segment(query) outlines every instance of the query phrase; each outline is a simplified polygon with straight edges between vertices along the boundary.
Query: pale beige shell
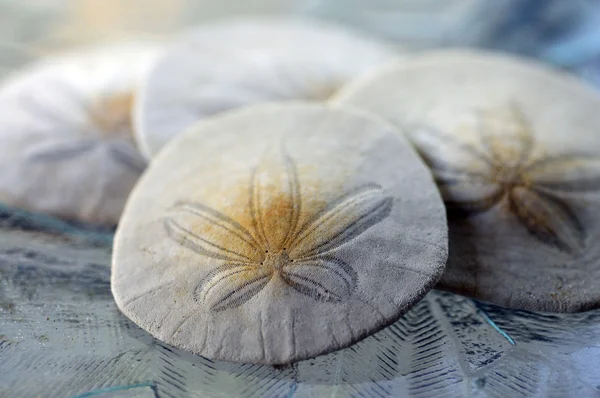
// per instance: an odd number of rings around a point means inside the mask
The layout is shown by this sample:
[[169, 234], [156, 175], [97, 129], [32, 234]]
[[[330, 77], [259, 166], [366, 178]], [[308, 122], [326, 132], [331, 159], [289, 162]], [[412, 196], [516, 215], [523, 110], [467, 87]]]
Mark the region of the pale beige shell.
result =
[[600, 277], [600, 215], [597, 210], [600, 198], [600, 95], [574, 78], [539, 64], [503, 55], [472, 52], [450, 51], [423, 55], [401, 65], [389, 66], [351, 85], [335, 99], [336, 103], [364, 108], [385, 117], [405, 132], [431, 167], [447, 206], [450, 219], [450, 259], [440, 287], [513, 308], [549, 311], [578, 311], [600, 306], [600, 292], [595, 281]]
[[131, 113], [138, 84], [158, 49], [150, 43], [127, 42], [77, 50], [40, 61], [5, 81], [0, 88], [0, 107], [4, 116], [0, 119], [0, 188], [0, 202], [68, 219], [108, 225], [116, 224], [130, 190], [145, 166], [145, 162], [135, 147], [131, 129]]
[[342, 85], [371, 68], [401, 55], [398, 50], [339, 26], [322, 22], [300, 20], [281, 17], [248, 17], [214, 22], [192, 31], [165, 51], [153, 67], [144, 86], [135, 116], [137, 140], [142, 151], [148, 158], [153, 157], [166, 142], [200, 119], [230, 109], [266, 101], [293, 99], [318, 100], [326, 99]]
[[287, 363], [343, 348], [395, 321], [428, 291], [441, 274], [447, 257], [447, 229], [443, 203], [427, 168], [390, 124], [361, 112], [300, 103], [251, 107], [207, 120], [175, 139], [155, 158], [131, 195], [115, 238], [111, 285], [118, 307], [138, 325], [165, 342], [210, 358], [244, 362], [275, 364]]

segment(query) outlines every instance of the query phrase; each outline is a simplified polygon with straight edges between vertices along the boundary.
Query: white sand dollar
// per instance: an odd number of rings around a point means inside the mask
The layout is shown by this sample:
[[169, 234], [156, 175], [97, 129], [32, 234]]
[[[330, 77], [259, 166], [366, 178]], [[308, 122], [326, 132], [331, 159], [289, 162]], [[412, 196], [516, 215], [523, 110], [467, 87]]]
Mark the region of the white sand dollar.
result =
[[450, 255], [448, 267], [440, 283], [441, 287], [506, 306], [523, 309], [553, 311], [578, 311], [600, 306], [600, 292], [596, 282], [600, 274], [600, 214], [597, 210], [600, 196], [600, 96], [573, 77], [538, 64], [502, 55], [449, 51], [420, 56], [406, 65], [389, 66], [349, 86], [335, 101], [371, 110], [403, 128], [431, 167], [446, 203], [450, 220]]
[[116, 234], [112, 270], [112, 291], [118, 306], [132, 320], [162, 341], [210, 358], [253, 363], [282, 364], [342, 348], [395, 321], [428, 291], [441, 274], [447, 255], [447, 229], [444, 206], [429, 171], [406, 141], [385, 121], [356, 111], [330, 108], [316, 104], [295, 103], [284, 105], [258, 105], [218, 116], [197, 125], [171, 142], [153, 161], [131, 195]]
[[397, 55], [396, 50], [369, 38], [365, 38], [341, 27], [320, 22], [271, 17], [226, 20], [203, 26], [191, 32], [164, 52], [151, 69], [136, 110], [135, 118], [137, 139], [142, 152], [150, 159], [169, 140], [203, 117], [234, 108], [259, 102], [290, 99], [325, 100], [341, 86], [353, 78]]
[[137, 86], [155, 53], [155, 47], [147, 43], [129, 42], [83, 49], [40, 61], [7, 80], [0, 88], [0, 104], [4, 114], [0, 121], [0, 167], [3, 171], [0, 175], [0, 200], [9, 204], [69, 219], [109, 225], [117, 222], [129, 192], [146, 163], [136, 149], [131, 129], [131, 110]]

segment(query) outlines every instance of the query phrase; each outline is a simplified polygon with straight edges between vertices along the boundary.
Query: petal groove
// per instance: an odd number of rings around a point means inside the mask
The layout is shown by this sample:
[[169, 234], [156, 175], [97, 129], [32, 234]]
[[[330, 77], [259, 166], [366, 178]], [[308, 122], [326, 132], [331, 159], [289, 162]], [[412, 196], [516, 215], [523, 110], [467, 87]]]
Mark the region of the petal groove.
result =
[[231, 263], [219, 267], [209, 273], [194, 291], [194, 298], [198, 301], [207, 304], [212, 311], [220, 311], [240, 306], [249, 300], [264, 288], [271, 278], [272, 272], [268, 269], [257, 266], [249, 266], [245, 264], [239, 264]]
[[252, 183], [251, 206], [253, 214], [253, 220], [258, 234], [265, 243], [266, 248], [270, 250], [282, 249], [290, 239], [296, 229], [301, 208], [300, 191], [296, 167], [291, 159], [284, 150], [268, 152], [263, 160], [254, 171]]
[[600, 157], [588, 154], [566, 154], [566, 155], [543, 158], [529, 165], [528, 169], [532, 177], [533, 183], [545, 189], [567, 192], [588, 192], [600, 190]]
[[556, 247], [562, 251], [570, 253], [579, 251], [583, 247], [584, 231], [578, 219], [568, 206], [558, 199], [543, 193], [516, 187], [510, 193], [510, 206], [511, 210], [528, 230], [530, 234], [542, 242]]
[[355, 271], [349, 265], [342, 261], [333, 257], [327, 256], [317, 259], [290, 263], [283, 267], [282, 277], [286, 283], [299, 292], [316, 300], [323, 301], [339, 302], [351, 295], [356, 286], [357, 276]]
[[481, 112], [478, 118], [481, 142], [496, 164], [501, 164], [510, 167], [515, 167], [527, 163], [531, 155], [535, 142], [531, 129], [530, 123], [523, 112], [517, 104], [511, 102], [505, 106], [491, 111]]
[[378, 223], [388, 216], [393, 204], [393, 198], [384, 196], [381, 186], [370, 184], [361, 187], [339, 198], [303, 226], [295, 238], [290, 244], [290, 257], [298, 259], [312, 257], [326, 253], [355, 238], [371, 227]]
[[198, 253], [212, 258], [225, 260], [234, 262], [259, 263], [264, 260], [264, 254], [259, 244], [245, 228], [235, 221], [219, 212], [200, 204], [182, 203], [174, 206], [171, 215], [165, 220], [164, 225], [169, 237], [184, 246]]

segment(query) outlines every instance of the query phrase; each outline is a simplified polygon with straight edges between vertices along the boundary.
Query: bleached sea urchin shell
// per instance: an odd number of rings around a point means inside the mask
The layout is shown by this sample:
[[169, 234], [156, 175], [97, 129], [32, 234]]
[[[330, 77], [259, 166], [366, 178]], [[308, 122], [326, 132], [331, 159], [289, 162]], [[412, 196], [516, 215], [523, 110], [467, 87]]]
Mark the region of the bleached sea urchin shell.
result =
[[600, 96], [581, 82], [566, 74], [535, 63], [503, 55], [470, 52], [444, 51], [414, 58], [405, 64], [387, 67], [351, 85], [333, 101], [345, 105], [351, 104], [379, 114], [403, 129], [431, 167], [446, 203], [450, 219], [450, 253], [448, 266], [440, 283], [440, 287], [505, 306], [522, 309], [563, 312], [589, 309], [600, 305], [600, 291], [596, 283], [600, 276], [600, 211]]
[[155, 46], [146, 43], [129, 42], [78, 50], [39, 61], [6, 80], [0, 87], [0, 170], [0, 202], [69, 219], [107, 225], [116, 225], [130, 190], [145, 166], [145, 162], [135, 147], [132, 133], [131, 112], [137, 87], [156, 51]]
[[447, 257], [447, 229], [444, 206], [429, 171], [406, 141], [385, 121], [353, 110], [335, 109], [317, 104], [258, 105], [211, 118], [178, 137], [155, 158], [130, 197], [115, 237], [111, 281], [113, 295], [120, 310], [145, 330], [165, 342], [210, 358], [250, 363], [283, 364], [343, 348], [397, 320], [435, 284], [441, 274]]
[[203, 26], [191, 32], [164, 52], [151, 69], [135, 113], [136, 137], [142, 152], [149, 160], [169, 140], [200, 119], [230, 109], [260, 102], [291, 99], [308, 100], [324, 100], [350, 80], [372, 68], [399, 55], [396, 50], [373, 39], [367, 38], [341, 27], [320, 22], [271, 17], [224, 20]]

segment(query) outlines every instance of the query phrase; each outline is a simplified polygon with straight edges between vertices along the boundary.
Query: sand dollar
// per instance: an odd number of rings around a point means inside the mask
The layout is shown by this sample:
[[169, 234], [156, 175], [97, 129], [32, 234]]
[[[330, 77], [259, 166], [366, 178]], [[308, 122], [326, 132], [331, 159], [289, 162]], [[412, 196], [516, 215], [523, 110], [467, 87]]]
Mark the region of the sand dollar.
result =
[[131, 111], [138, 82], [155, 53], [155, 47], [149, 44], [132, 42], [85, 49], [43, 60], [29, 67], [10, 78], [0, 87], [0, 103], [3, 115], [0, 121], [0, 167], [3, 171], [0, 176], [0, 200], [9, 204], [65, 218], [102, 224], [113, 224], [117, 222], [129, 192], [146, 164], [136, 149], [131, 129]]
[[447, 255], [447, 229], [444, 206], [429, 171], [406, 141], [386, 121], [353, 110], [331, 109], [323, 105], [296, 103], [284, 105], [259, 105], [217, 116], [197, 125], [171, 142], [153, 161], [131, 195], [116, 234], [112, 270], [112, 291], [118, 306], [132, 320], [162, 341], [210, 358], [253, 363], [282, 364], [342, 348], [395, 321], [428, 291], [441, 274]]
[[523, 309], [553, 311], [579, 311], [600, 305], [600, 293], [595, 282], [600, 276], [600, 215], [597, 210], [600, 200], [600, 96], [573, 77], [532, 62], [501, 55], [450, 51], [424, 55], [405, 65], [389, 66], [351, 85], [334, 100], [339, 103], [356, 105], [383, 116], [405, 131], [432, 169], [447, 206], [450, 222], [450, 255], [448, 267], [441, 281], [441, 287], [506, 306]]
[[274, 17], [226, 20], [203, 26], [191, 32], [164, 52], [151, 69], [136, 110], [136, 137], [143, 153], [150, 159], [167, 142], [199, 119], [229, 109], [265, 101], [291, 99], [324, 100], [349, 80], [396, 55], [396, 51], [372, 39], [363, 37], [336, 25]]

